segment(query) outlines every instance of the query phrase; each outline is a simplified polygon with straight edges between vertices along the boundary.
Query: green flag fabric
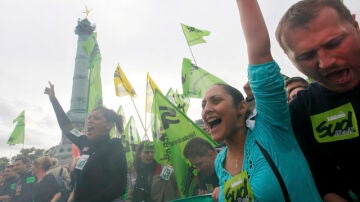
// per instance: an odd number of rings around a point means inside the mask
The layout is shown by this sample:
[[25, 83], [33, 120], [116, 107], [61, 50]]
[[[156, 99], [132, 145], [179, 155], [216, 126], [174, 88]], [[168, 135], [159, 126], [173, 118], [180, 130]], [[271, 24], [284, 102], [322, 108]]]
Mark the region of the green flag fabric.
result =
[[210, 194], [206, 194], [204, 195], [193, 196], [186, 198], [173, 200], [169, 202], [213, 202], [212, 195]]
[[16, 123], [15, 127], [9, 138], [7, 142], [7, 144], [11, 145], [20, 144], [24, 144], [25, 125], [25, 110], [23, 110], [18, 116], [18, 117], [13, 120], [13, 123]]
[[203, 98], [207, 89], [213, 85], [223, 83], [221, 84], [226, 84], [224, 81], [210, 73], [199, 67], [191, 63], [191, 60], [187, 58], [183, 58], [182, 69], [182, 79], [183, 95], [187, 97], [199, 98]]
[[181, 94], [176, 90], [176, 92], [171, 88], [170, 88], [167, 93], [166, 96], [168, 99], [182, 111], [186, 114], [187, 110], [188, 110], [189, 106], [190, 99], [189, 98], [184, 96]]
[[128, 168], [132, 169], [133, 167], [134, 157], [136, 145], [138, 145], [140, 142], [141, 141], [140, 136], [135, 123], [133, 116], [131, 116], [125, 127], [123, 141], [124, 148], [126, 153], [126, 157]]
[[196, 137], [202, 138], [210, 142], [214, 147], [217, 144], [201, 129], [179, 109], [174, 105], [163, 95], [157, 90], [155, 90], [152, 108], [152, 131], [155, 150], [155, 160], [164, 165], [169, 164], [173, 166], [176, 180], [182, 198], [192, 196], [196, 183], [194, 175], [194, 170], [190, 163], [183, 155], [183, 150], [188, 141]]
[[210, 35], [210, 31], [205, 30], [201, 30], [191, 26], [186, 25], [182, 23], [181, 22], [181, 26], [186, 39], [189, 46], [195, 45], [201, 43], [206, 43], [206, 41], [202, 38], [205, 36], [206, 36]]
[[97, 34], [95, 31], [94, 33], [90, 35], [88, 39], [84, 42], [83, 43], [82, 45], [83, 49], [84, 50], [86, 55], [89, 56], [91, 55], [94, 49], [97, 44]]
[[88, 40], [83, 43], [83, 48], [89, 59], [89, 68], [90, 74], [89, 72], [88, 101], [88, 106], [87, 111], [90, 112], [95, 108], [99, 106], [102, 106], [103, 103], [102, 98], [102, 94], [101, 73], [100, 75], [101, 69], [101, 56], [99, 48], [96, 39], [97, 35], [98, 34], [94, 33], [93, 34], [89, 36]]
[[[120, 138], [121, 134], [118, 133], [116, 129], [116, 127], [113, 127], [110, 131], [109, 136], [110, 134], [110, 138]], [[117, 114], [122, 117], [123, 121], [124, 124], [126, 121], [124, 112], [122, 107], [121, 105], [118, 107]]]
[[125, 132], [124, 130], [125, 135], [129, 137], [129, 143], [132, 144], [136, 144], [136, 145], [140, 143], [141, 139], [134, 120], [133, 116], [131, 116], [125, 128]]

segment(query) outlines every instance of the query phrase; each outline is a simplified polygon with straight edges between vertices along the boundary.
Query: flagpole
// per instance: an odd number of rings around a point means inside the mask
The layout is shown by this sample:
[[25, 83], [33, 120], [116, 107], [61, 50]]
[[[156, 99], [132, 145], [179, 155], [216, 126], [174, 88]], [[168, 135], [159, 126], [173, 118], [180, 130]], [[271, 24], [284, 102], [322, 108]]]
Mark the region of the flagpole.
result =
[[184, 36], [186, 40], [188, 46], [193, 59], [196, 66], [198, 66], [195, 58], [191, 48], [185, 34], [184, 30], [182, 29]]
[[146, 93], [145, 108], [145, 127], [144, 131], [145, 129], [145, 134], [144, 136], [145, 140], [148, 140], [147, 131], [147, 115], [148, 95], [147, 93], [148, 91], [149, 74], [147, 71], [146, 82]]
[[143, 122], [141, 118], [138, 110], [135, 104], [134, 100], [132, 96], [130, 96], [132, 102], [136, 111], [140, 121], [145, 133], [145, 136], [147, 136], [146, 128], [145, 127]]
[[191, 48], [189, 44], [188, 45], [189, 49], [193, 59], [196, 66], [198, 66], [196, 60], [194, 56]]
[[[146, 101], [145, 106], [146, 104], [145, 109], [145, 130], [144, 128], [145, 132], [144, 138], [147, 139], [147, 127], [146, 129], [147, 123], [147, 111], [146, 107], [147, 109], [148, 96], [146, 93], [146, 98], [145, 103]], [[146, 90], [147, 92], [147, 89]]]
[[87, 104], [86, 111], [85, 115], [84, 124], [83, 130], [85, 135], [87, 135], [87, 127], [88, 123], [87, 119], [88, 121], [89, 109], [89, 104], [90, 88], [90, 81], [92, 70], [91, 68], [88, 74], [88, 84], [87, 88], [88, 86], [87, 91]]

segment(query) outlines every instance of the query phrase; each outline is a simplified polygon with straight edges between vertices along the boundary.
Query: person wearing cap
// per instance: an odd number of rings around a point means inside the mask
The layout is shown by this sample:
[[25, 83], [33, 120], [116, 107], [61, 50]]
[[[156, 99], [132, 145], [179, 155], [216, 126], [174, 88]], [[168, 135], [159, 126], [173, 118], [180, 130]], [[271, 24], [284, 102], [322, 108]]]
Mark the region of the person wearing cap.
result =
[[140, 202], [144, 201], [159, 202], [173, 200], [179, 198], [177, 187], [173, 170], [172, 166], [162, 166], [155, 161], [154, 158], [155, 151], [153, 142], [145, 140], [140, 142], [137, 148], [136, 155], [134, 161], [134, 165], [136, 173], [136, 179], [134, 187], [130, 189], [128, 196], [127, 201], [136, 202]]

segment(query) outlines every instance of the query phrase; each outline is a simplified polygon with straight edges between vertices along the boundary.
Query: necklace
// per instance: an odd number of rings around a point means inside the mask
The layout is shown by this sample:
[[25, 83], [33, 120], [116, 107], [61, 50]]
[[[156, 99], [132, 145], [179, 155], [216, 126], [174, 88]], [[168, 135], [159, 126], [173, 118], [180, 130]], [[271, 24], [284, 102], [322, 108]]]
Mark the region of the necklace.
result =
[[235, 159], [235, 168], [238, 169], [239, 167], [239, 160], [242, 160], [243, 153], [240, 153], [240, 156], [238, 156], [234, 158], [229, 158], [232, 159], [232, 163]]

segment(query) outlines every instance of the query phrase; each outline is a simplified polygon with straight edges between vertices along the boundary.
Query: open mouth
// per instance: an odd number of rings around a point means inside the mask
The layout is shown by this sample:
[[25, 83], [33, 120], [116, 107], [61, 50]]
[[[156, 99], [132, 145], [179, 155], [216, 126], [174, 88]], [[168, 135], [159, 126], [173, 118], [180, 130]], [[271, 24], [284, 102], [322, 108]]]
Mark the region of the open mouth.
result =
[[93, 126], [88, 126], [87, 131], [88, 132], [90, 132], [95, 129], [94, 128]]
[[327, 79], [337, 84], [342, 84], [346, 83], [349, 79], [349, 69], [345, 69], [337, 71], [327, 74], [326, 77]]
[[212, 118], [208, 120], [207, 121], [207, 122], [210, 127], [210, 129], [211, 129], [220, 124], [222, 120], [218, 118]]

